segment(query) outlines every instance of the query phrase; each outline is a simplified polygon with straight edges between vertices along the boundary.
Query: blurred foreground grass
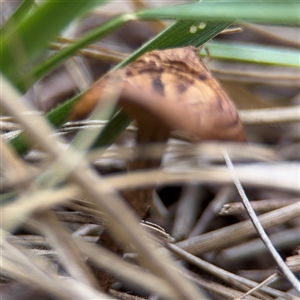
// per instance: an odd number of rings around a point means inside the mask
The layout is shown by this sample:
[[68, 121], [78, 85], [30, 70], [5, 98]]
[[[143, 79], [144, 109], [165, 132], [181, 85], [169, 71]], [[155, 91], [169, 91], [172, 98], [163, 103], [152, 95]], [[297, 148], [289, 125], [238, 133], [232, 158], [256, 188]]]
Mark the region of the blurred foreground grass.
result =
[[[160, 6], [158, 2], [70, 1], [19, 2], [2, 2], [1, 63], [2, 143], [1, 147], [2, 255], [2, 291], [4, 299], [18, 299], [19, 290], [23, 291], [22, 299], [37, 297], [82, 299], [99, 298], [135, 299], [125, 291], [132, 290], [136, 296], [147, 298], [158, 296], [170, 299], [184, 296], [212, 299], [229, 299], [240, 297], [258, 283], [276, 272], [276, 267], [270, 255], [257, 236], [245, 213], [234, 212], [229, 218], [217, 215], [223, 204], [240, 201], [224, 162], [221, 149], [226, 148], [235, 164], [237, 173], [251, 200], [265, 200], [257, 210], [263, 214], [262, 221], [274, 245], [284, 257], [293, 257], [293, 252], [299, 244], [299, 119], [299, 1], [246, 1], [239, 3], [228, 1], [203, 1], [199, 3], [179, 2], [185, 6], [151, 7]], [[192, 45], [198, 47], [204, 44], [208, 51], [202, 50], [206, 63], [238, 106], [246, 128], [249, 144], [244, 146], [205, 143], [198, 145], [191, 145], [176, 136], [169, 142], [161, 170], [128, 173], [124, 171], [133, 151], [132, 143], [135, 130], [127, 116], [120, 112], [107, 121], [115, 108], [110, 107], [100, 113], [100, 119], [72, 124], [66, 124], [70, 112], [79, 95], [90, 87], [93, 82], [113, 68], [123, 67], [147, 51]], [[202, 258], [185, 257], [194, 267], [183, 266], [184, 274], [173, 271], [175, 262], [165, 258], [165, 253], [158, 252], [144, 234], [130, 210], [123, 207], [120, 198], [115, 198], [114, 190], [154, 184], [160, 184], [147, 220], [162, 225], [178, 242], [177, 247]], [[147, 263], [140, 263], [151, 272], [137, 268], [94, 243], [108, 219], [116, 238], [131, 244], [135, 250]], [[262, 287], [253, 294], [253, 299], [291, 298], [296, 291], [286, 279], [280, 278], [271, 287]], [[110, 290], [110, 296], [99, 290], [93, 274], [86, 264], [85, 257], [89, 257], [91, 262], [114, 275], [120, 283]], [[244, 32], [215, 37], [229, 26], [242, 28]], [[91, 197], [90, 188], [98, 187], [98, 192]], [[149, 148], [149, 155], [156, 153]], [[233, 210], [240, 204], [233, 203]], [[97, 145], [90, 151], [91, 144]]]

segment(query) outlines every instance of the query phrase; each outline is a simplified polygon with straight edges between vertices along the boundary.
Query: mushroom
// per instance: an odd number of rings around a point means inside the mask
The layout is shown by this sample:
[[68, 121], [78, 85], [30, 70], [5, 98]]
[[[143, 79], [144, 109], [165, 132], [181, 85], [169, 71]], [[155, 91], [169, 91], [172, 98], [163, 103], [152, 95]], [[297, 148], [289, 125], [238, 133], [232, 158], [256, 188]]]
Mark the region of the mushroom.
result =
[[[244, 130], [237, 111], [233, 103], [217, 81], [203, 63], [194, 47], [187, 47], [165, 50], [157, 50], [147, 53], [125, 68], [111, 73], [106, 77], [95, 84], [81, 99], [74, 108], [70, 118], [76, 120], [85, 118], [89, 115], [100, 99], [105, 100], [104, 94], [116, 89], [115, 83], [122, 85], [118, 104], [129, 116], [136, 120], [139, 128], [137, 140], [138, 145], [156, 142], [165, 142], [168, 138], [170, 131], [175, 130], [181, 130], [194, 141], [211, 140], [236, 141], [242, 142], [246, 140]], [[144, 189], [145, 198], [151, 199], [141, 199], [142, 192], [136, 200], [130, 191], [124, 191], [125, 197], [142, 218], [151, 202], [152, 189]], [[159, 166], [160, 160], [135, 159], [130, 165], [130, 169], [139, 169]]]
[[[165, 142], [168, 138], [170, 131], [177, 130], [185, 132], [193, 141], [212, 140], [245, 141], [245, 134], [235, 106], [216, 80], [205, 66], [198, 55], [196, 48], [192, 47], [181, 48], [158, 51], [153, 51], [144, 55], [125, 68], [111, 73], [106, 77], [95, 84], [82, 98], [76, 105], [70, 117], [71, 121], [86, 118], [92, 111], [99, 101], [105, 101], [112, 92], [117, 90], [116, 85], [120, 85], [120, 95], [117, 103], [127, 114], [137, 121], [138, 129], [137, 144], [142, 145], [155, 142]], [[122, 191], [122, 195], [131, 205], [139, 216], [143, 219], [152, 200], [153, 186]], [[136, 169], [156, 167], [160, 166], [160, 160], [137, 158], [130, 163], [130, 169]], [[118, 253], [124, 252], [117, 243], [111, 239], [109, 232], [105, 230], [97, 242]], [[98, 278], [103, 289], [107, 290], [113, 281], [111, 276], [99, 270], [93, 270]]]

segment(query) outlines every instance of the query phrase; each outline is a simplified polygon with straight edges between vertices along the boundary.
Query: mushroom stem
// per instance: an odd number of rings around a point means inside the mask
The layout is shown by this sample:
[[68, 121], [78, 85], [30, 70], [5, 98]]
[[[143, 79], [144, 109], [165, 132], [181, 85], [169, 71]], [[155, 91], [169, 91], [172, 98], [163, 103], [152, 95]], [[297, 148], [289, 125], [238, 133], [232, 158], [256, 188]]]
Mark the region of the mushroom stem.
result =
[[[137, 145], [138, 153], [134, 153], [134, 157], [129, 166], [129, 171], [144, 169], [148, 169], [157, 168], [160, 166], [164, 150], [164, 147], [160, 147], [159, 150], [160, 152], [158, 158], [147, 158], [143, 157], [143, 152], [147, 150], [147, 146], [151, 143], [166, 142], [168, 138], [168, 134], [166, 132], [164, 135], [160, 134], [157, 138], [157, 132], [146, 130], [146, 131], [139, 128], [137, 140]], [[153, 194], [155, 187], [151, 186], [149, 187], [141, 187], [133, 189], [126, 189], [121, 192], [122, 195], [126, 200], [133, 208], [139, 216], [140, 218], [144, 218], [150, 205], [151, 205]]]
[[[120, 107], [133, 118], [137, 120], [138, 130], [136, 141], [136, 147], [133, 160], [129, 163], [129, 170], [133, 171], [133, 170], [157, 168], [160, 166], [165, 147], [158, 147], [159, 155], [156, 155], [156, 158], [148, 158], [144, 155], [147, 150], [147, 146], [151, 144], [158, 143], [161, 145], [166, 144], [170, 131], [168, 127], [153, 113], [149, 109], [149, 105], [154, 102], [156, 105], [160, 99], [157, 100], [158, 95], [140, 94], [138, 90], [133, 88], [131, 85], [125, 82], [119, 101]], [[126, 200], [134, 209], [139, 216], [139, 217], [144, 218], [149, 207], [152, 201], [153, 192], [155, 187], [151, 186], [152, 187], [142, 187], [134, 189], [127, 189], [122, 191], [122, 195]]]

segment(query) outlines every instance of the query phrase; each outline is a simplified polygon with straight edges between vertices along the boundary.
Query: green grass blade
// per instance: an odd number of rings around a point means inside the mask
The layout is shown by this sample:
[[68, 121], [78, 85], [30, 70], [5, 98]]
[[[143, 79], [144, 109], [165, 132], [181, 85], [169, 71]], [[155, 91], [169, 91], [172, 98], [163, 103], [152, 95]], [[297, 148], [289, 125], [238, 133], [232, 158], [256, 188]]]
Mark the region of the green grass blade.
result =
[[[74, 97], [68, 101], [59, 106], [59, 109], [55, 109], [49, 112], [46, 116], [49, 122], [55, 126], [56, 127], [58, 127], [67, 122], [68, 118], [69, 115], [72, 110], [74, 105], [80, 98], [82, 94], [79, 94]], [[25, 141], [29, 140], [28, 139], [25, 132], [22, 132], [22, 133], [12, 140], [11, 139], [10, 143], [12, 146], [19, 154], [23, 154], [27, 152], [30, 148], [30, 143]]]
[[42, 64], [37, 67], [31, 72], [18, 80], [16, 84], [19, 89], [24, 91], [27, 88], [23, 85], [27, 82], [26, 78], [31, 77], [36, 79], [36, 80], [40, 79], [52, 70], [61, 63], [77, 53], [81, 49], [90, 44], [96, 41], [101, 39], [114, 31], [129, 21], [132, 15], [122, 15], [109, 21], [97, 28], [75, 43], [70, 46], [63, 49], [48, 59]]
[[[201, 29], [198, 26], [198, 22], [192, 21], [178, 21], [173, 24], [167, 28], [161, 33], [147, 43], [141, 47], [128, 58], [119, 64], [115, 69], [123, 67], [137, 59], [138, 57], [147, 52], [157, 49], [177, 48], [179, 47], [192, 46], [199, 47], [217, 35], [223, 30], [230, 26], [232, 22], [207, 22], [205, 28]], [[194, 32], [192, 29], [195, 27], [199, 28]]]
[[[36, 68], [29, 74], [27, 74], [16, 82], [17, 87], [22, 90], [27, 90], [23, 84], [27, 82], [26, 78], [31, 78], [40, 79], [58, 65], [89, 44], [106, 36], [126, 23], [133, 17], [130, 15], [122, 15], [113, 19], [96, 29], [80, 40], [69, 47], [65, 48]], [[182, 30], [176, 31], [179, 29], [170, 27], [161, 35], [157, 35], [157, 43], [148, 43], [141, 48], [127, 60], [122, 63], [118, 67], [124, 66], [134, 60], [145, 52], [155, 49], [161, 49], [165, 48], [166, 40], [170, 31], [177, 38], [173, 41], [168, 41], [170, 47], [186, 46], [186, 40], [188, 40], [190, 45], [200, 46], [209, 39], [220, 32], [220, 28], [222, 30], [228, 26], [229, 22], [217, 23], [211, 23], [204, 29], [200, 33], [200, 29], [197, 34], [191, 34], [190, 27], [194, 25], [193, 21], [190, 26], [187, 22], [185, 26], [186, 33]], [[215, 30], [215, 34], [211, 33]]]
[[[271, 46], [265, 46], [253, 44], [241, 43], [217, 42], [213, 41], [213, 42], [207, 44], [207, 47], [211, 56], [214, 58], [225, 59], [236, 61], [264, 64], [282, 66], [294, 67], [299, 68], [300, 60], [300, 54], [299, 50], [288, 48], [279, 47]], [[206, 55], [205, 51], [202, 51], [201, 54]]]
[[[16, 82], [19, 76], [32, 68], [32, 64], [45, 53], [46, 49], [47, 43], [55, 38], [63, 28], [65, 28], [69, 23], [89, 10], [108, 1], [105, 0], [91, 1], [74, 1], [70, 0], [60, 1], [54, 1], [50, 0], [44, 3], [27, 18], [15, 25], [14, 30], [10, 30], [8, 35], [4, 34], [1, 38], [0, 49], [3, 58], [0, 62], [0, 69], [5, 76], [10, 79], [12, 83]], [[29, 81], [34, 82], [34, 77]]]
[[3, 36], [4, 34], [8, 34], [9, 30], [12, 30], [17, 23], [22, 21], [27, 14], [29, 13], [32, 8], [34, 4], [35, 0], [24, 0], [13, 14], [2, 27], [0, 30], [0, 36]]
[[103, 129], [93, 144], [91, 148], [94, 149], [94, 148], [105, 147], [111, 145], [116, 139], [127, 127], [130, 123], [131, 123], [132, 119], [122, 111], [119, 111], [107, 124]]
[[[289, 1], [284, 4], [285, 9], [282, 9], [282, 3], [278, 3], [275, 1], [266, 1], [262, 3], [259, 1], [246, 1], [243, 3], [232, 3], [228, 2], [224, 3], [216, 2], [201, 2], [201, 3], [167, 7], [142, 11], [137, 13], [138, 18], [144, 19], [146, 18], [159, 17], [161, 13], [166, 13], [170, 14], [174, 17], [189, 18], [187, 19], [203, 17], [211, 19], [215, 18], [219, 20], [226, 19], [233, 20], [239, 17], [251, 18], [255, 15], [254, 19], [258, 17], [263, 20], [267, 20], [266, 16], [270, 17], [270, 11], [274, 13], [275, 12], [277, 17], [283, 16], [291, 21], [293, 18], [289, 12], [294, 12], [294, 18], [296, 14], [299, 22], [299, 17], [294, 8], [298, 7], [300, 2]], [[26, 89], [23, 85], [27, 86], [39, 79], [50, 71], [56, 66], [74, 54], [88, 44], [106, 35], [126, 22], [129, 15], [125, 15], [110, 21], [102, 27], [95, 30], [81, 40], [67, 48], [64, 49], [49, 59], [43, 64], [39, 66], [16, 83], [19, 88], [24, 92]], [[131, 59], [133, 60], [140, 55], [145, 47]], [[258, 15], [257, 10], [261, 10]], [[195, 28], [197, 28], [197, 24], [195, 22]], [[181, 39], [181, 35], [176, 38]]]
[[206, 21], [227, 21], [232, 22], [236, 20], [242, 21], [275, 24], [281, 23], [285, 24], [298, 25], [300, 24], [299, 11], [299, 1], [284, 1], [280, 2], [276, 1], [247, 1], [245, 2], [241, 1], [239, 2], [204, 2], [181, 5], [149, 9], [141, 11], [136, 14], [138, 18], [145, 20], [146, 19], [174, 19], [176, 18], [188, 20], [198, 20], [199, 22]]

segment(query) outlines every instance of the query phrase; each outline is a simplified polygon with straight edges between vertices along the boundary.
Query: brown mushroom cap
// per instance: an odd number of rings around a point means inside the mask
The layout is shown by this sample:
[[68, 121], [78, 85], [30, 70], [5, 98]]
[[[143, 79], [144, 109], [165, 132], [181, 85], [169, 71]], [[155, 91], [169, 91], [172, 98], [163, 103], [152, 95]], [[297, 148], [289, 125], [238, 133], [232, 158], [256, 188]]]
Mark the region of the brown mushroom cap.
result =
[[[110, 76], [114, 76], [114, 80], [124, 81], [119, 100], [119, 106], [123, 107], [124, 111], [136, 120], [143, 131], [148, 131], [151, 136], [157, 134], [158, 141], [160, 132], [164, 137], [165, 131], [176, 130], [183, 131], [196, 141], [203, 140], [219, 140], [246, 141], [244, 130], [234, 105], [220, 85], [205, 66], [199, 57], [195, 48], [191, 47], [182, 48], [159, 51], [153, 51], [144, 55], [124, 69], [113, 72]], [[88, 92], [82, 98], [72, 111], [71, 120], [85, 118], [92, 110], [96, 104], [101, 94], [110, 85], [106, 83], [109, 77], [100, 81]]]

